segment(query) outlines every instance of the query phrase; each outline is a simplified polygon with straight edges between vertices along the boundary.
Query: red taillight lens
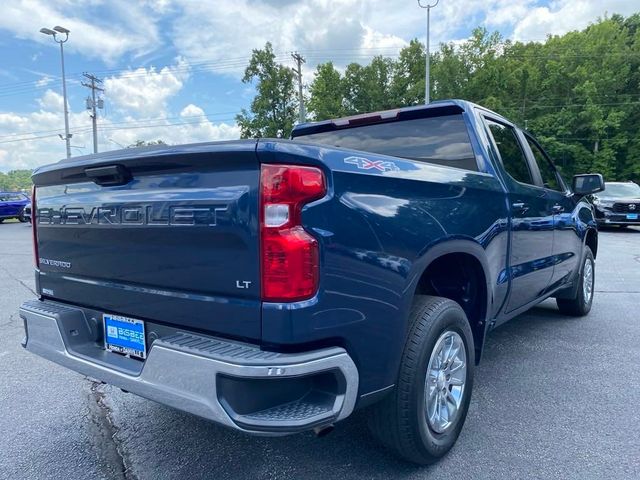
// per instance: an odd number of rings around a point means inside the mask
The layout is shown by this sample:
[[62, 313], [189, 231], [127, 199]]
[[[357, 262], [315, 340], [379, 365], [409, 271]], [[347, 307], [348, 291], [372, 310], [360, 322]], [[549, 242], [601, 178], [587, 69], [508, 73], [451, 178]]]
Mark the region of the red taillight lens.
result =
[[301, 225], [300, 213], [304, 205], [325, 195], [326, 187], [324, 176], [320, 168], [286, 165], [262, 165], [261, 170], [260, 200], [262, 299], [268, 301], [294, 301], [306, 299], [314, 295], [318, 287], [318, 264], [319, 260], [318, 243]]
[[36, 201], [36, 186], [32, 186], [31, 205], [31, 222], [32, 230], [33, 244], [34, 260], [36, 268], [40, 267], [39, 266], [39, 261], [37, 241], [37, 221], [36, 214], [37, 210]]

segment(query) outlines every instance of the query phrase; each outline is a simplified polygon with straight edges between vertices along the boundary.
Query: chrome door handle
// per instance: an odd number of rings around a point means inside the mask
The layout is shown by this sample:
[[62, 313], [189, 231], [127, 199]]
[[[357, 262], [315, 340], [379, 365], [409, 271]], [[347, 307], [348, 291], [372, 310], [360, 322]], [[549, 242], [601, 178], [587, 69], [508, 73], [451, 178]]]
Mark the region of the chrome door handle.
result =
[[561, 205], [555, 204], [552, 208], [553, 213], [556, 214], [563, 213], [564, 211], [564, 207]]
[[528, 204], [527, 204], [523, 202], [515, 202], [512, 204], [512, 208], [515, 210], [525, 211], [529, 208]]

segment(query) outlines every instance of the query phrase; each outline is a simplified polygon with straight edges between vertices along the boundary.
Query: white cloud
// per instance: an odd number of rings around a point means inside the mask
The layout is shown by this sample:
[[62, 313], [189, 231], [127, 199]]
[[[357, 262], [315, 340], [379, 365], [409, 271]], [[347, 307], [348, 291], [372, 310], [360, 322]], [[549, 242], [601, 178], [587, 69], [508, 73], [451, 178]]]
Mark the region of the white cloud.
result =
[[[158, 109], [159, 118], [142, 118], [137, 108], [126, 111], [121, 121], [99, 118], [98, 125], [100, 151], [111, 150], [132, 144], [139, 140], [147, 141], [160, 139], [170, 144], [179, 144], [240, 138], [240, 128], [231, 121], [220, 122], [209, 119], [204, 109], [194, 104], [189, 104], [181, 110], [179, 118], [171, 117], [165, 108]], [[64, 125], [62, 108], [62, 96], [48, 89], [37, 101], [40, 108], [33, 112], [21, 114], [10, 112], [0, 113], [0, 172], [15, 169], [29, 169], [57, 161], [65, 156], [65, 145], [58, 135], [64, 132]], [[86, 111], [70, 111], [70, 130], [73, 135], [71, 142], [73, 156], [92, 153], [91, 121]], [[23, 138], [28, 141], [15, 141]]]
[[212, 2], [183, 1], [174, 3], [180, 5], [180, 14], [173, 23], [171, 37], [177, 50], [192, 62], [206, 62], [211, 65], [211, 70], [236, 76], [246, 67], [246, 58], [250, 56], [252, 49], [262, 48], [267, 41], [271, 42], [281, 62], [292, 65], [289, 52], [296, 50], [307, 52], [307, 68], [312, 69], [317, 63], [331, 59], [340, 66], [354, 60], [367, 61], [364, 54], [373, 55], [372, 49], [386, 48], [396, 50], [407, 43], [401, 30], [389, 31], [389, 24], [384, 31], [374, 28], [365, 21], [363, 13], [386, 3], [381, 0], [368, 2], [364, 0], [293, 0], [283, 1], [223, 0]]
[[58, 111], [63, 109], [63, 97], [59, 94], [49, 89], [48, 89], [38, 101], [39, 105], [43, 110], [54, 111]]
[[555, 0], [548, 6], [532, 8], [523, 12], [514, 19], [515, 24], [513, 36], [515, 40], [544, 40], [548, 34], [558, 35], [571, 31], [585, 28], [588, 24], [596, 21], [598, 17], [603, 17], [607, 14], [619, 13], [625, 15], [630, 15], [638, 11], [638, 1], [620, 0], [609, 0], [596, 2], [589, 0]]
[[395, 35], [385, 34], [374, 30], [370, 27], [365, 27], [365, 34], [362, 40], [362, 46], [367, 49], [378, 50], [376, 49], [399, 50], [408, 44], [407, 41]]
[[193, 117], [200, 116], [204, 115], [204, 111], [199, 107], [193, 104], [190, 104], [185, 107], [184, 107], [180, 113], [180, 116], [184, 118], [185, 117]]
[[126, 146], [134, 143], [138, 140], [153, 141], [160, 139], [169, 144], [182, 144], [223, 140], [236, 139], [240, 138], [240, 128], [236, 125], [232, 123], [214, 123], [204, 118], [198, 121], [192, 120], [186, 121], [182, 124], [148, 127], [150, 128], [111, 131], [107, 130], [103, 133], [103, 137], [108, 134], [107, 142], [109, 138], [113, 142], [107, 149], [114, 149], [114, 143]]
[[45, 75], [35, 82], [35, 85], [38, 87], [43, 87], [47, 85], [53, 81], [53, 80], [54, 79], [49, 76]]
[[155, 67], [141, 68], [123, 73], [117, 76], [108, 77], [104, 82], [107, 97], [119, 110], [128, 112], [140, 117], [156, 117], [166, 110], [167, 100], [177, 94], [182, 88], [189, 75], [189, 64], [180, 58], [175, 66], [163, 67], [160, 71], [156, 71]]
[[[155, 17], [150, 10], [136, 3], [123, 0], [112, 0], [107, 3], [99, 3], [76, 0], [69, 0], [54, 2], [39, 0], [23, 0], [3, 3], [0, 18], [0, 30], [5, 30], [22, 39], [30, 39], [54, 47], [53, 41], [38, 31], [42, 27], [50, 28], [56, 25], [62, 25], [71, 31], [70, 40], [66, 47], [72, 51], [79, 52], [90, 58], [99, 58], [110, 64], [114, 62], [125, 53], [141, 55], [157, 48], [160, 40]], [[96, 7], [103, 9], [101, 15], [96, 15]]]

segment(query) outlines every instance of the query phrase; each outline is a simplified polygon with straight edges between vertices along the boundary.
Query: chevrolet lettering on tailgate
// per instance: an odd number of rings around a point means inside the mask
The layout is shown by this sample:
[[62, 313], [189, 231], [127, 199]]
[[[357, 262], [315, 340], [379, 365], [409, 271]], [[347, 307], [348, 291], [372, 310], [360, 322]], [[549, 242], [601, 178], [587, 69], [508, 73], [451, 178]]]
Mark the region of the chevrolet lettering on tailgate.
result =
[[217, 226], [220, 218], [227, 210], [227, 206], [200, 206], [168, 205], [164, 203], [160, 205], [148, 205], [101, 207], [77, 207], [39, 208], [37, 217], [38, 225], [80, 225], [84, 226], [97, 225], [126, 225], [197, 226]]

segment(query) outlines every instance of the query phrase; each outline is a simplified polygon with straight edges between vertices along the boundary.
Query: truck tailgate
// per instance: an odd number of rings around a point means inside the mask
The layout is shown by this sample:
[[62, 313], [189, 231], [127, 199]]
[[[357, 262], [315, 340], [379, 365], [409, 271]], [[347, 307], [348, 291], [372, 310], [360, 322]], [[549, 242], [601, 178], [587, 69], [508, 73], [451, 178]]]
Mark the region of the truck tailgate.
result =
[[41, 296], [83, 305], [102, 311], [235, 338], [260, 339], [260, 309], [258, 211], [259, 166], [255, 151], [255, 140], [137, 151], [121, 151], [52, 165], [38, 170], [35, 175], [37, 248], [39, 260], [37, 277]]

